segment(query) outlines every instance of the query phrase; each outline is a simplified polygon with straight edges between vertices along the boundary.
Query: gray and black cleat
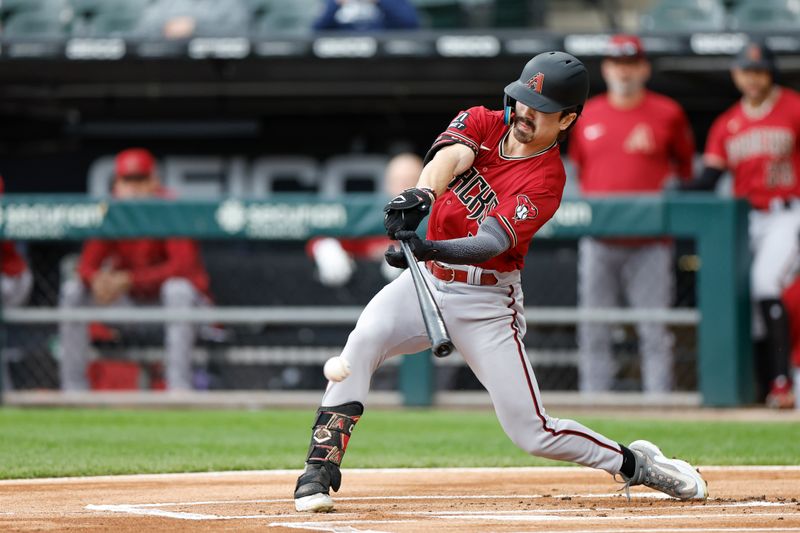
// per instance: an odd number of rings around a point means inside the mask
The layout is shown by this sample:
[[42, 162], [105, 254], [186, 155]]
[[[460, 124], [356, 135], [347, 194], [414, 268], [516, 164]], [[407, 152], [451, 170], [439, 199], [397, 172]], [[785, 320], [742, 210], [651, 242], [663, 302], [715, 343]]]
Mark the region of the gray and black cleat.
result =
[[642, 485], [663, 492], [675, 498], [683, 500], [700, 499], [705, 500], [708, 496], [707, 484], [698, 471], [685, 461], [667, 458], [656, 445], [648, 441], [638, 439], [627, 447], [636, 455], [636, 471], [633, 477], [629, 478], [622, 475], [625, 484], [624, 488], [630, 497], [629, 486]]

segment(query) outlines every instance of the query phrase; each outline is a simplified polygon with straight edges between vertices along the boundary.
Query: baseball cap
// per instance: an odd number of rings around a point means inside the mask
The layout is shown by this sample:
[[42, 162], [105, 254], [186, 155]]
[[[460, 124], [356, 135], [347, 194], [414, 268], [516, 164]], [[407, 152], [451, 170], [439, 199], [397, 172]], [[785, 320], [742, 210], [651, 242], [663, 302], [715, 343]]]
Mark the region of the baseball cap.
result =
[[141, 148], [131, 148], [122, 151], [117, 154], [115, 161], [115, 172], [116, 176], [130, 176], [134, 175], [141, 176], [146, 176], [151, 174], [155, 168], [155, 161], [153, 156], [148, 150]]
[[775, 71], [775, 64], [774, 55], [765, 42], [759, 39], [752, 39], [748, 41], [737, 55], [732, 65], [741, 69], [758, 70], [767, 70], [773, 72]]
[[618, 34], [612, 36], [608, 41], [605, 55], [607, 58], [620, 59], [637, 59], [645, 57], [644, 49], [641, 41], [638, 36], [626, 34]]

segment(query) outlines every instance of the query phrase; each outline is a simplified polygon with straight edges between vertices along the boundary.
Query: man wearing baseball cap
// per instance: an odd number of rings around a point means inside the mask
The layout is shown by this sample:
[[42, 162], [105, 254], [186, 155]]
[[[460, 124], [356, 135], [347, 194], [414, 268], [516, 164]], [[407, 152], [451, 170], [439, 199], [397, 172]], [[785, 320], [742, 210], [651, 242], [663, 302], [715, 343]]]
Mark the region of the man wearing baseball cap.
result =
[[[197, 244], [192, 240], [181, 238], [161, 239], [91, 240], [85, 243], [77, 269], [78, 279], [68, 279], [61, 287], [60, 307], [68, 309], [87, 305], [106, 306], [153, 305], [157, 303], [171, 309], [188, 308], [207, 304], [209, 300], [209, 279], [202, 262]], [[147, 198], [168, 198], [168, 194], [162, 187], [156, 172], [155, 159], [149, 151], [141, 148], [131, 148], [121, 152], [116, 156], [113, 195], [117, 200], [131, 200]], [[88, 390], [87, 368], [89, 349], [89, 339], [86, 324], [78, 322], [65, 322], [60, 324], [60, 373], [62, 389], [67, 391]], [[184, 322], [169, 322], [165, 327], [166, 376], [167, 386], [170, 390], [187, 390], [192, 388], [191, 357], [196, 334], [194, 325]]]
[[[652, 71], [640, 39], [632, 35], [614, 35], [610, 40], [601, 68], [608, 91], [589, 100], [570, 140], [569, 155], [577, 167], [581, 191], [586, 196], [659, 193], [671, 177], [691, 179], [694, 142], [685, 113], [675, 101], [645, 88]], [[635, 308], [668, 308], [671, 304], [674, 284], [672, 242], [665, 239], [596, 239], [582, 238], [579, 247], [579, 301], [583, 308], [601, 308], [618, 306], [624, 302]], [[579, 357], [579, 387], [582, 392], [601, 392], [614, 387], [616, 367], [611, 350], [611, 330], [607, 324], [582, 323], [578, 331]], [[663, 324], [651, 322], [637, 324], [642, 365], [642, 388], [645, 393], [667, 393], [673, 384], [673, 339]]]
[[[692, 190], [713, 189], [725, 170], [732, 174], [734, 196], [748, 200], [752, 208], [749, 220], [750, 245], [753, 252], [751, 275], [751, 295], [759, 308], [754, 323], [754, 337], [764, 339], [756, 344], [758, 354], [760, 396], [770, 407], [783, 408], [800, 407], [800, 400], [792, 394], [789, 370], [790, 344], [789, 325], [791, 321], [781, 295], [792, 283], [791, 276], [800, 254], [800, 93], [776, 83], [778, 72], [773, 54], [762, 38], [748, 40], [731, 64], [731, 77], [743, 97], [717, 118], [709, 131], [704, 154], [704, 168], [700, 177], [681, 188]], [[800, 380], [800, 369], [795, 369], [795, 378]]]

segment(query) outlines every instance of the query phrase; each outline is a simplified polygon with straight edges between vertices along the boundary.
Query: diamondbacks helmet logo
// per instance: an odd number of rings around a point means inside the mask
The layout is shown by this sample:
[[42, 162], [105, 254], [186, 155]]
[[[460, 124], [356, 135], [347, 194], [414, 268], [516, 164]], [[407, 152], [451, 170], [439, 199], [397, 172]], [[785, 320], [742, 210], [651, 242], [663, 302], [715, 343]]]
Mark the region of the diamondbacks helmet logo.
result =
[[514, 219], [515, 223], [526, 220], [536, 218], [538, 215], [538, 209], [530, 200], [526, 195], [517, 195], [517, 205], [513, 219]]
[[540, 94], [542, 93], [542, 87], [544, 78], [544, 74], [542, 72], [538, 72], [538, 73], [529, 79], [527, 83], [527, 87]]

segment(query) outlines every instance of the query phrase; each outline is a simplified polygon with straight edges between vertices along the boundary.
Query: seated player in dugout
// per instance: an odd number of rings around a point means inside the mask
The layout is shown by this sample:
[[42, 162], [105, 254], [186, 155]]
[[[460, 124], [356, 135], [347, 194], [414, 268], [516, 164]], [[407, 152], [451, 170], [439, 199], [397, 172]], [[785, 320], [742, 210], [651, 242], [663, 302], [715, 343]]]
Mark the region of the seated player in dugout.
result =
[[[59, 305], [63, 310], [85, 306], [120, 307], [139, 305], [160, 305], [175, 311], [200, 306], [210, 305], [209, 278], [203, 265], [197, 243], [185, 238], [151, 239], [142, 238], [119, 240], [89, 240], [84, 244], [77, 268], [77, 277], [62, 282]], [[131, 200], [147, 198], [170, 198], [169, 193], [160, 185], [154, 158], [149, 151], [139, 148], [132, 148], [120, 152], [115, 159], [115, 174], [112, 194], [118, 200]], [[59, 326], [60, 341], [59, 350], [61, 389], [65, 391], [83, 391], [89, 388], [87, 373], [90, 339], [86, 322], [62, 322]], [[165, 325], [165, 357], [166, 383], [169, 390], [190, 390], [192, 386], [192, 356], [196, 335], [196, 325], [188, 322], [170, 322]]]
[[[310, 239], [306, 247], [306, 252], [313, 258], [320, 282], [327, 287], [338, 287], [346, 285], [352, 277], [356, 269], [354, 258], [380, 261], [382, 274], [387, 281], [392, 281], [400, 274], [401, 270], [390, 265], [383, 260], [385, 250], [392, 241], [384, 235], [360, 238], [342, 239], [327, 237]], [[386, 167], [383, 178], [383, 192], [389, 197], [393, 197], [405, 190], [415, 186], [423, 167], [422, 159], [418, 155], [405, 152], [392, 157]]]
[[800, 178], [800, 93], [776, 83], [779, 74], [772, 52], [761, 39], [752, 39], [743, 48], [731, 66], [731, 78], [743, 97], [716, 119], [709, 132], [704, 153], [704, 168], [697, 180], [681, 186], [682, 190], [713, 190], [724, 171], [730, 171], [733, 177], [733, 192], [736, 197], [747, 199], [751, 207], [748, 230], [753, 257], [751, 276], [751, 296], [755, 305], [754, 335], [757, 356], [760, 396], [770, 407], [789, 408], [794, 405], [789, 372], [790, 344], [789, 317], [781, 296], [792, 281], [793, 270], [800, 256]]
[[[656, 445], [641, 439], [625, 446], [572, 420], [553, 418], [546, 413], [532, 367], [521, 340], [526, 330], [520, 275], [532, 236], [553, 216], [560, 204], [566, 177], [559, 148], [580, 115], [589, 91], [589, 72], [577, 58], [563, 52], [545, 52], [528, 61], [519, 78], [505, 88], [504, 109], [495, 112], [478, 106], [460, 112], [432, 145], [416, 187], [404, 191], [385, 206], [385, 224], [388, 236], [407, 242], [423, 268], [422, 273], [440, 309], [456, 349], [488, 391], [503, 430], [516, 445], [531, 455], [581, 464], [621, 476], [625, 487], [644, 485], [680, 499], [707, 499], [707, 485], [699, 473], [685, 461], [667, 458]], [[354, 427], [363, 414], [372, 374], [388, 357], [419, 352], [430, 347], [411, 275], [407, 270], [378, 293], [365, 308], [341, 355], [351, 369], [341, 382], [329, 382], [316, 415], [304, 471], [298, 478], [294, 494], [296, 510], [318, 512], [335, 508], [329, 492], [341, 488], [341, 462]], [[392, 266], [407, 267], [403, 254], [391, 247], [385, 257]], [[414, 232], [429, 213], [427, 237], [423, 240]]]
[[[30, 295], [33, 284], [33, 278], [26, 262], [13, 243], [9, 241], [0, 241], [0, 279], [2, 303], [2, 307], [18, 307], [24, 304]], [[4, 191], [4, 181], [0, 175], [0, 196]]]

